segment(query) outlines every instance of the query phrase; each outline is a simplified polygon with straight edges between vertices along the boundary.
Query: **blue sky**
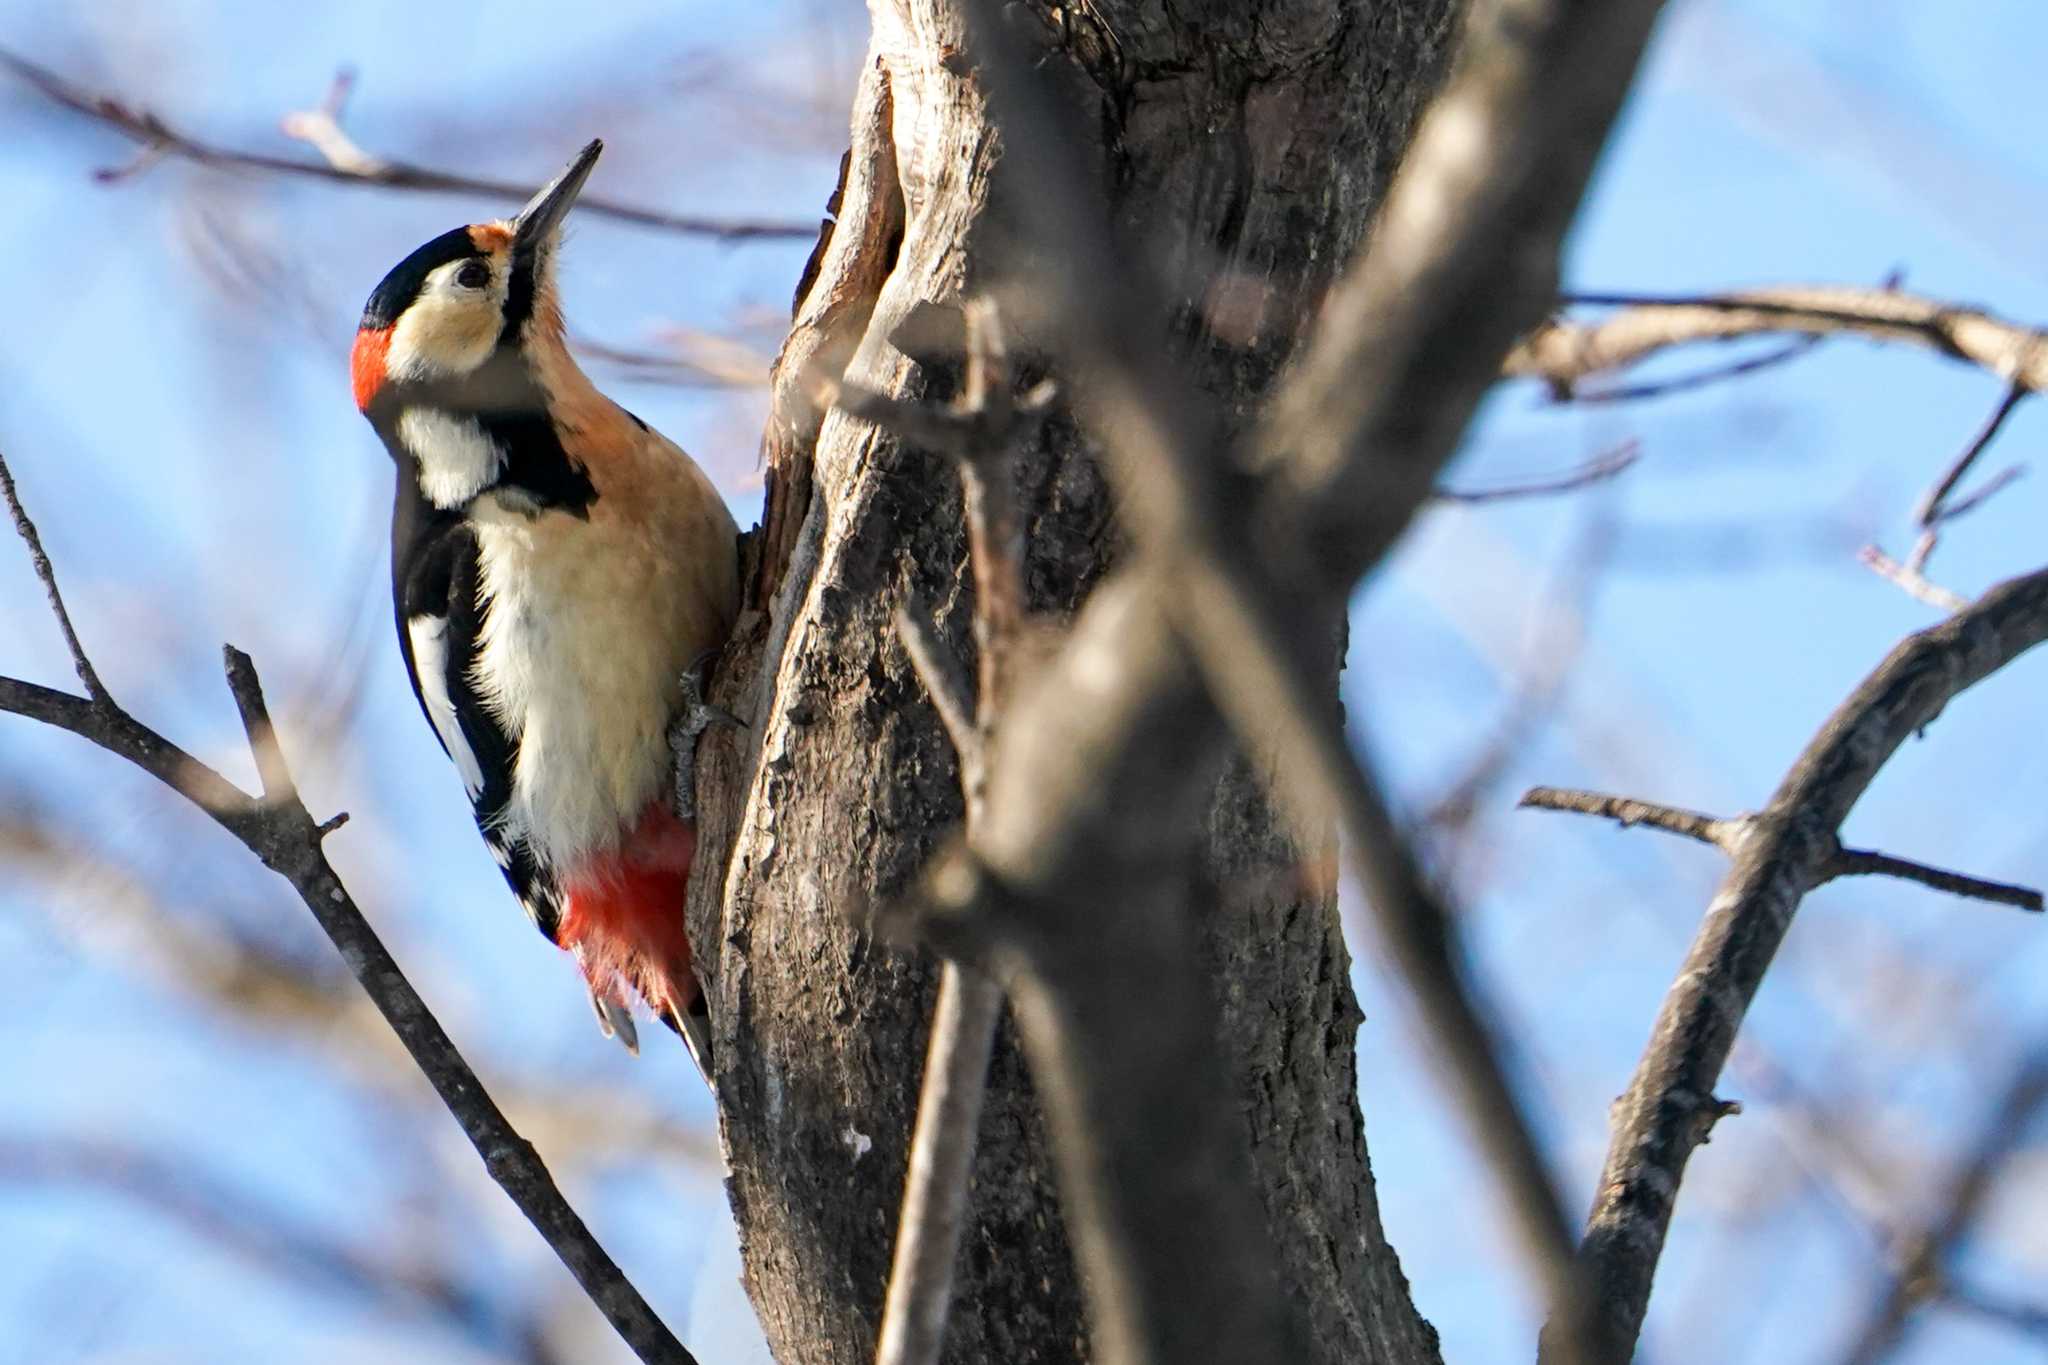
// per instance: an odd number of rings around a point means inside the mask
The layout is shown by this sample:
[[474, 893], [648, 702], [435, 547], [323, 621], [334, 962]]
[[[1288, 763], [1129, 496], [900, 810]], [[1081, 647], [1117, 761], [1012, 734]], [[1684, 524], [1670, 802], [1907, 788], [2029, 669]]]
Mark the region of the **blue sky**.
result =
[[[589, 1086], [683, 1128], [707, 1133], [710, 1113], [676, 1048], [630, 1061], [595, 1038], [568, 967], [514, 914], [406, 690], [387, 627], [382, 541], [390, 466], [348, 403], [341, 363], [362, 295], [414, 243], [496, 206], [227, 175], [169, 163], [108, 187], [87, 171], [127, 159], [126, 145], [0, 82], [0, 277], [14, 325], [0, 332], [0, 437], [111, 685], [155, 724], [246, 776], [216, 663], [224, 638], [256, 655], [286, 728], [327, 737], [298, 761], [310, 800], [356, 814], [333, 854], [453, 1032], [486, 1066], [541, 1087]], [[1359, 599], [1347, 696], [1406, 804], [1418, 810], [1481, 747], [1566, 599], [1576, 548], [1604, 535], [1607, 566], [1580, 604], [1586, 642], [1555, 715], [1494, 795], [1456, 872], [1478, 971], [1498, 993], [1574, 1206], [1589, 1198], [1605, 1121], [1720, 868], [1713, 851], [1506, 807], [1533, 781], [1606, 787], [1723, 813], [1758, 805], [1829, 710], [1928, 610], [1857, 567], [1859, 543], [1903, 551], [1914, 497], [1997, 400], [1995, 380], [1926, 355], [1844, 342], [1737, 385], [1625, 408], [1551, 408], [1520, 387], [1494, 398], [1455, 472], [1467, 486], [1554, 472], [1626, 438], [1642, 442], [1641, 465], [1582, 498], [1432, 513]], [[1676, 0], [1569, 251], [1568, 280], [1584, 289], [1707, 290], [1783, 280], [1873, 283], [1902, 268], [1909, 288], [2030, 319], [2048, 316], [2048, 161], [2037, 72], [2048, 16], [2019, 0], [1936, 7], [1899, 0]], [[862, 25], [822, 0], [749, 6], [497, 6], [488, 25], [456, 5], [0, 4], [9, 45], [225, 143], [285, 151], [277, 117], [318, 100], [339, 64], [361, 70], [347, 126], [372, 151], [536, 182], [592, 134], [608, 140], [597, 189], [679, 210], [815, 219], [830, 189]], [[1760, 1093], [1771, 1065], [1850, 1114], [1910, 1195], [1967, 1135], [2009, 1057], [2044, 1033], [2038, 925], [1909, 887], [1865, 882], [1813, 896], [1759, 1002], [1727, 1090], [1750, 1104], [1695, 1161], [1653, 1310], [1647, 1348], [1659, 1359], [1828, 1359], [1880, 1270], [1868, 1234], [1807, 1162], [1811, 1116]], [[190, 1158], [266, 1207], [358, 1246], [443, 1246], [489, 1292], [542, 1303], [567, 1291], [537, 1239], [494, 1199], [451, 1125], [413, 1118], [408, 1084], [339, 1073], [331, 1040], [268, 1034], [197, 1008], [92, 885], [41, 878], [0, 893], [0, 1036], [12, 1096], [0, 1141], [110, 1135]], [[488, 1358], [432, 1322], [260, 1270], [120, 1196], [0, 1173], [0, 1320], [18, 1324], [0, 1359]], [[1483, 1181], [1399, 993], [1358, 937], [1362, 1094], [1385, 1222], [1450, 1361], [1527, 1360], [1534, 1318]], [[1968, 696], [1889, 768], [1848, 825], [1852, 840], [2013, 880], [2043, 881], [2048, 760], [2033, 719], [2047, 661], [2028, 660]], [[74, 741], [0, 724], [0, 813], [28, 808], [151, 870], [196, 925], [213, 915], [320, 962], [311, 926], [223, 837]], [[707, 1362], [761, 1360], [713, 1167], [704, 1161], [607, 1158], [568, 1166], [564, 1179], [590, 1222]], [[586, 219], [565, 267], [574, 329], [614, 345], [649, 345], [669, 325], [736, 333], [771, 350], [805, 246], [720, 247]], [[643, 384], [598, 365], [600, 382], [703, 459], [750, 518], [760, 397]], [[2035, 566], [2047, 487], [2036, 471], [1945, 539], [1935, 575], [1966, 592]], [[22, 556], [0, 551], [0, 671], [63, 683], [63, 659]], [[1971, 1259], [1990, 1278], [2043, 1280], [2038, 1156]], [[2024, 1343], [1936, 1314], [1905, 1359], [2031, 1360]], [[2023, 408], [1991, 463], [2034, 460], [2048, 425]], [[581, 1359], [619, 1355], [573, 1313]], [[436, 1186], [454, 1191], [455, 1215], [416, 1207]]]

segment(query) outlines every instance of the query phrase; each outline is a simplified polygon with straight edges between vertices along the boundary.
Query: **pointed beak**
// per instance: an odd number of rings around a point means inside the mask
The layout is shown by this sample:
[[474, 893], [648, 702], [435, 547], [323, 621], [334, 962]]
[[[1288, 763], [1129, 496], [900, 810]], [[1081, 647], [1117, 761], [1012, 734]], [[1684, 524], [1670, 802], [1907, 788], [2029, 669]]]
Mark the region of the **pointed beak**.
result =
[[536, 193], [512, 221], [515, 255], [530, 258], [549, 242], [585, 183], [603, 149], [602, 140], [592, 140], [557, 177]]

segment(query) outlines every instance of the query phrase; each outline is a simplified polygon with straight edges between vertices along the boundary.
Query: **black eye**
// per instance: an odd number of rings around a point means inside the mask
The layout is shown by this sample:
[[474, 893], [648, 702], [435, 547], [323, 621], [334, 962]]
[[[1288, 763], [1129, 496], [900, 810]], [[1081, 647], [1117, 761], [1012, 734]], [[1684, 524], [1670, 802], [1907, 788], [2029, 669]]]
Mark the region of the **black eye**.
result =
[[488, 268], [482, 261], [472, 260], [464, 263], [460, 268], [455, 278], [456, 283], [463, 288], [472, 289], [481, 289], [488, 284], [491, 275]]

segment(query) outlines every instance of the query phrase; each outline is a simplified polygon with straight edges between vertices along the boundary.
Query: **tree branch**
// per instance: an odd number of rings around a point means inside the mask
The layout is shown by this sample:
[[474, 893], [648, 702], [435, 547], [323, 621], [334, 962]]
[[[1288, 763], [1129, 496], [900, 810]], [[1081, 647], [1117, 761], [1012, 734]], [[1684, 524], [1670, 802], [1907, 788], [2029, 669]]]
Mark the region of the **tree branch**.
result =
[[[1743, 1017], [1805, 894], [1831, 877], [1853, 871], [1903, 872], [1900, 865], [1871, 866], [1866, 854], [1841, 849], [1838, 832], [1850, 809], [1898, 746], [1932, 722], [1952, 698], [2048, 637], [2048, 569], [2003, 583], [1941, 624], [1907, 638], [1828, 719], [1763, 810], [1746, 818], [1731, 851], [1733, 862], [1662, 1008], [1628, 1090], [1616, 1104], [1607, 1160], [1580, 1254], [1607, 1335], [1625, 1351], [1637, 1338], [1687, 1160], [1704, 1135], [1698, 1117], [1711, 1098]], [[1913, 866], [1913, 879], [1952, 890], [1986, 893], [1991, 884]], [[2000, 887], [1989, 898], [2020, 904], [2017, 889]]]
[[1613, 478], [1634, 465], [1641, 454], [1639, 442], [1631, 440], [1611, 451], [1601, 454], [1560, 476], [1491, 488], [1465, 489], [1438, 487], [1432, 495], [1438, 501], [1474, 505], [1575, 492]]
[[1914, 343], [1982, 369], [2029, 393], [2048, 385], [2048, 347], [2041, 346], [2041, 330], [2002, 319], [1985, 311], [1884, 288], [1816, 285], [1792, 285], [1715, 295], [1689, 296], [1583, 293], [1565, 299], [1568, 305], [1613, 308], [1618, 310], [1591, 323], [1556, 317], [1533, 330], [1509, 353], [1503, 374], [1543, 380], [1558, 395], [1570, 396], [1583, 379], [1629, 367], [1661, 351], [1681, 346], [1778, 333], [1794, 333], [1819, 337], [1857, 335], [1873, 341]]
[[[52, 102], [110, 128], [140, 144], [141, 158], [105, 180], [131, 176], [165, 154], [213, 168], [253, 170], [352, 185], [485, 197], [519, 204], [531, 196], [533, 185], [475, 177], [361, 155], [314, 161], [228, 148], [208, 143], [174, 129], [152, 112], [133, 108], [114, 97], [96, 94], [12, 52], [0, 48], [0, 64]], [[738, 243], [774, 240], [812, 240], [818, 233], [817, 224], [753, 219], [726, 219], [672, 213], [628, 204], [587, 193], [577, 199], [578, 210], [650, 228]], [[321, 149], [330, 154], [335, 148], [331, 142]]]
[[[10, 678], [0, 678], [0, 709], [69, 730], [145, 770], [191, 800], [294, 888], [479, 1153], [489, 1173], [550, 1245], [591, 1300], [646, 1365], [695, 1365], [694, 1359], [663, 1324], [560, 1193], [536, 1151], [513, 1129], [353, 901], [321, 850], [322, 830], [299, 799], [275, 737], [255, 669], [246, 655], [230, 646], [225, 649], [228, 683], [245, 726], [264, 789], [260, 802], [137, 721], [110, 700], [86, 700]], [[31, 541], [36, 572], [62, 620], [61, 598], [51, 564]], [[33, 532], [0, 456], [0, 477], [25, 537]], [[85, 675], [91, 669], [67, 624], [66, 633]]]
[[[900, 438], [953, 455], [960, 475], [975, 596], [972, 622], [980, 670], [971, 711], [962, 671], [929, 627], [929, 611], [913, 590], [894, 615], [899, 635], [954, 744], [960, 765], [968, 838], [983, 816], [988, 753], [1012, 679], [1020, 636], [1026, 627], [1022, 536], [1013, 493], [1015, 455], [1042, 422], [1054, 394], [1049, 382], [1038, 385], [1020, 403], [1015, 396], [1005, 340], [993, 303], [977, 298], [966, 305], [965, 375], [960, 398], [947, 408], [929, 408], [850, 385], [834, 385], [836, 399], [848, 412], [891, 427]], [[969, 1215], [970, 1181], [991, 1052], [1003, 1005], [1002, 988], [979, 970], [949, 959], [942, 969], [877, 1354], [877, 1365], [936, 1365], [943, 1347], [959, 1241]]]
[[1828, 879], [1861, 875], [1881, 875], [1914, 882], [1961, 897], [2007, 905], [2038, 913], [2044, 910], [2043, 893], [2035, 888], [1984, 879], [1915, 862], [1874, 851], [1842, 848], [1829, 861], [1825, 870]]
[[53, 568], [43, 546], [37, 529], [25, 511], [4, 454], [0, 454], [0, 495], [4, 495], [16, 532], [27, 548], [35, 574], [43, 586], [49, 605], [63, 636], [75, 672], [94, 707], [111, 707], [112, 700], [82, 646], [56, 582]]
[[1680, 808], [1582, 790], [1538, 786], [1525, 793], [1518, 803], [1519, 807], [1563, 811], [1613, 819], [1624, 828], [1645, 825], [1687, 837], [1731, 852], [1740, 832], [1740, 821], [1727, 821]]
[[[1572, 789], [1536, 787], [1526, 792], [1517, 805], [1524, 808], [1554, 810], [1611, 818], [1626, 828], [1642, 824], [1712, 845], [1733, 856], [1740, 856], [1744, 842], [1752, 834], [1755, 817], [1715, 818], [1704, 814], [1629, 798]], [[1819, 868], [1816, 886], [1842, 876], [1883, 875], [1914, 882], [1958, 896], [2008, 905], [2036, 912], [2044, 910], [2042, 893], [2032, 888], [1970, 876], [1878, 852], [1837, 846]]]
[[[1510, 345], [1554, 301], [1557, 249], [1659, 7], [1643, 2], [1476, 11], [1461, 75], [1426, 117], [1381, 215], [1373, 246], [1327, 296], [1317, 338], [1266, 415], [1246, 465], [1271, 472], [1251, 508], [1197, 418], [1204, 406], [1173, 373], [1156, 337], [1166, 312], [1091, 214], [1087, 180], [1059, 151], [1075, 143], [1026, 56], [1002, 51], [996, 22], [980, 38], [1002, 58], [981, 62], [992, 116], [1024, 181], [1034, 244], [1060, 265], [1031, 279], [1068, 347], [1146, 560], [1132, 595], [1097, 590], [1097, 620], [1116, 619], [1119, 645], [1078, 626], [1065, 658], [1090, 663], [1085, 686], [1102, 705], [1102, 665], [1115, 651], [1135, 662], [1157, 640], [1141, 613], [1163, 607], [1240, 735], [1279, 750], [1278, 767], [1349, 829], [1382, 931], [1437, 1039], [1451, 1054], [1458, 1093], [1516, 1212], [1516, 1225], [1576, 1359], [1603, 1358], [1583, 1327], [1568, 1222], [1458, 962], [1444, 909], [1396, 833], [1373, 779], [1347, 748], [1333, 712], [1309, 678], [1344, 590], [1391, 546], [1423, 501]], [[1042, 849], [1074, 842], [1043, 804], [1062, 796], [1093, 810], [1048, 763], [1015, 763], [1012, 796], [1042, 808], [1014, 821], [991, 853], [1005, 879], [1020, 885], [1071, 885], [1076, 870], [1047, 867]], [[1148, 1337], [1143, 1275], [1160, 1267], [1096, 1267], [1102, 1299], [1129, 1283], [1129, 1299], [1113, 1306], [1113, 1349], [1165, 1355], [1171, 1332]], [[1097, 1114], [1092, 1124], [1069, 1123], [1067, 1142], [1114, 1143], [1118, 1121]], [[1207, 1344], [1218, 1353], [1271, 1353], [1272, 1340], [1248, 1336]], [[1109, 1164], [1100, 1156], [1068, 1158], [1078, 1183]], [[1138, 713], [1144, 688], [1116, 700]], [[1099, 1218], [1084, 1182], [1075, 1202]], [[1084, 1066], [1081, 1049], [1068, 1048], [1065, 1066]], [[1083, 1008], [1040, 978], [1062, 1006]], [[1227, 1330], [1254, 1332], [1249, 1313]]]

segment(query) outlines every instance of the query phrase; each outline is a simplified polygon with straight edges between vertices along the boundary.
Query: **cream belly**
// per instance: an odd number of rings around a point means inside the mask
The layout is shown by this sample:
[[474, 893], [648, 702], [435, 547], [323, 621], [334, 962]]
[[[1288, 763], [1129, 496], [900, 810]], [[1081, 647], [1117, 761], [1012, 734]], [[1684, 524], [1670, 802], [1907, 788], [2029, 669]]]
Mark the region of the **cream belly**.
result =
[[[523, 839], [541, 863], [563, 875], [618, 847], [650, 802], [662, 796], [671, 767], [666, 732], [678, 701], [680, 675], [700, 654], [722, 642], [729, 627], [736, 587], [731, 517], [699, 471], [676, 451], [672, 476], [689, 480], [710, 498], [631, 500], [640, 507], [607, 507], [602, 492], [587, 521], [562, 512], [523, 513], [487, 495], [470, 509], [480, 546], [480, 588], [484, 617], [473, 680], [482, 698], [518, 745], [511, 797], [503, 816], [505, 833]], [[645, 506], [691, 509], [684, 520], [651, 521], [636, 513]]]

